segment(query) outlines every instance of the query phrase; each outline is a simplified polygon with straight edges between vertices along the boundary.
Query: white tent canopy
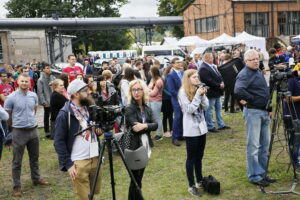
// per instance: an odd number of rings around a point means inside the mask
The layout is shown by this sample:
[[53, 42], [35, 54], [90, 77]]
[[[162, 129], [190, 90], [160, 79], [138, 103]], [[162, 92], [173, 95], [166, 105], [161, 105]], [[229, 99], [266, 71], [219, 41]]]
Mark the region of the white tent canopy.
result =
[[251, 47], [256, 47], [257, 49], [260, 48], [262, 52], [263, 52], [265, 57], [269, 57], [268, 56], [266, 49], [266, 39], [264, 37], [260, 37], [249, 34], [247, 32], [243, 32], [237, 36], [236, 37], [235, 39], [241, 43], [245, 44], [246, 46], [250, 48]]
[[225, 33], [224, 33], [218, 37], [215, 38], [211, 40], [209, 40], [209, 43], [213, 45], [220, 44], [235, 44], [240, 43], [236, 40], [237, 39]]
[[178, 39], [174, 37], [164, 37], [164, 38], [161, 43], [161, 45], [176, 45], [178, 41]]
[[199, 38], [201, 37], [195, 36], [188, 36], [181, 38], [177, 43], [178, 46], [205, 46], [210, 43], [206, 40]]
[[300, 35], [298, 35], [292, 38], [293, 39], [300, 39]]

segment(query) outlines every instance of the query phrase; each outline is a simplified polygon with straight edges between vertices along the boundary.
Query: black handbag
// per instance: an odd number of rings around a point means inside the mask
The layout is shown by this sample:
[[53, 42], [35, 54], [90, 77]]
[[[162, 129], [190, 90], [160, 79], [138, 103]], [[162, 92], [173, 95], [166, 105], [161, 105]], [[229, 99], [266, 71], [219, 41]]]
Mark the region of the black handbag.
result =
[[210, 175], [208, 177], [204, 177], [203, 180], [203, 185], [204, 191], [208, 192], [209, 194], [216, 195], [220, 194], [220, 183], [214, 176]]
[[120, 147], [123, 152], [123, 154], [125, 149], [130, 149], [131, 145], [132, 137], [132, 133], [128, 132], [124, 132], [122, 133], [118, 133], [114, 135], [116, 136], [114, 136], [118, 143]]

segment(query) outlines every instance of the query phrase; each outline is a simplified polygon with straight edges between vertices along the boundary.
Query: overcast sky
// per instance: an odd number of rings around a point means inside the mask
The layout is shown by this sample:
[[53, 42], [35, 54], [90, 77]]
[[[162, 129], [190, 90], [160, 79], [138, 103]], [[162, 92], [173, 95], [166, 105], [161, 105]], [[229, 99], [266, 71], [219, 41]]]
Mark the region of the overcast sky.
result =
[[[157, 0], [129, 0], [129, 3], [124, 6], [120, 9], [121, 16], [124, 17], [152, 17], [159, 16], [155, 13], [157, 13]], [[7, 12], [8, 11], [4, 9], [4, 4], [9, 0], [0, 0], [0, 18], [4, 18]]]

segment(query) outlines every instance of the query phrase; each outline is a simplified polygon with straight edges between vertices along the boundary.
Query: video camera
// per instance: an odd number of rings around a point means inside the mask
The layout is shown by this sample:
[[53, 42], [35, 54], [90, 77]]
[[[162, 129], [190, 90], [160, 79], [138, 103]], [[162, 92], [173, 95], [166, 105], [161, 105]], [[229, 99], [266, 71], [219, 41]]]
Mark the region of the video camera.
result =
[[117, 117], [123, 115], [123, 109], [119, 106], [111, 105], [103, 106], [91, 105], [90, 107], [89, 105], [88, 111], [90, 116], [90, 120], [94, 122], [99, 125], [103, 130], [107, 131], [111, 130]]
[[123, 114], [123, 110], [120, 106], [110, 105], [101, 107], [96, 105], [90, 105], [88, 109], [90, 116], [91, 121], [100, 122], [98, 121], [105, 122], [110, 122], [115, 120], [115, 118]]
[[274, 69], [269, 72], [271, 72], [270, 77], [270, 82], [275, 82], [290, 79], [288, 78], [298, 77], [298, 75], [297, 71], [288, 71], [286, 72], [279, 70]]

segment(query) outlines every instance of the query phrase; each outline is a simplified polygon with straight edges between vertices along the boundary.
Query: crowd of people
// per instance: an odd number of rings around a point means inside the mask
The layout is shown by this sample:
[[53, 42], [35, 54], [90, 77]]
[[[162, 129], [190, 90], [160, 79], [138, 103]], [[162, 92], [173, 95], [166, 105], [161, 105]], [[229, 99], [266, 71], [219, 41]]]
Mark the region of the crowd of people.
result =
[[[20, 180], [23, 154], [26, 146], [30, 160], [31, 177], [34, 185], [50, 185], [40, 176], [38, 163], [39, 153], [39, 137], [35, 115], [38, 105], [43, 106], [44, 112], [44, 126], [45, 138], [54, 139], [55, 149], [58, 155], [59, 167], [62, 171], [68, 171], [74, 186], [74, 192], [77, 199], [87, 199], [99, 156], [98, 136], [104, 132], [100, 128], [77, 133], [91, 125], [88, 107], [94, 104], [101, 106], [118, 106], [126, 108], [124, 116], [117, 119], [114, 125], [114, 133], [128, 130], [133, 133], [131, 149], [135, 150], [143, 146], [147, 149], [147, 156], [151, 156], [151, 148], [164, 138], [171, 137], [173, 146], [181, 146], [182, 141], [186, 141], [186, 171], [188, 182], [188, 190], [192, 195], [201, 196], [199, 189], [202, 185], [202, 159], [204, 155], [207, 132], [215, 134], [231, 128], [223, 121], [223, 116], [243, 111], [247, 129], [247, 148], [248, 178], [250, 182], [262, 186], [267, 186], [277, 180], [266, 175], [267, 152], [270, 141], [269, 125], [271, 112], [266, 107], [269, 97], [269, 87], [264, 76], [268, 70], [283, 69], [282, 64], [287, 63], [291, 64], [291, 58], [297, 60], [299, 56], [294, 48], [282, 49], [281, 53], [274, 49], [270, 49], [269, 67], [264, 65], [264, 58], [261, 50], [251, 49], [246, 51], [241, 47], [230, 52], [226, 50], [215, 53], [196, 54], [192, 57], [186, 57], [183, 62], [178, 58], [174, 58], [167, 67], [163, 65], [151, 55], [147, 55], [143, 58], [130, 58], [121, 66], [115, 57], [110, 62], [103, 61], [100, 68], [93, 67], [94, 58], [89, 55], [85, 58], [81, 57], [77, 58], [72, 54], [68, 56], [68, 66], [63, 69], [61, 74], [56, 77], [51, 74], [51, 65], [46, 63], [23, 63], [15, 66], [5, 65], [0, 70], [0, 109], [1, 127], [4, 137], [7, 133], [12, 133], [13, 160], [12, 164], [13, 190], [13, 196], [22, 196]], [[300, 116], [299, 104], [300, 88], [298, 78], [288, 83], [293, 96], [285, 102], [295, 102], [296, 115]], [[233, 82], [227, 82], [221, 69], [233, 65], [240, 66], [239, 73], [234, 75]], [[129, 188], [128, 200], [143, 199], [132, 181]], [[141, 188], [142, 179], [145, 168], [132, 170], [135, 179]], [[96, 192], [100, 192], [101, 172], [96, 187]], [[83, 62], [83, 68], [76, 66], [76, 62]], [[300, 64], [296, 64], [294, 70], [300, 70]], [[222, 103], [225, 107], [222, 115]], [[155, 136], [150, 134], [156, 130]]]

